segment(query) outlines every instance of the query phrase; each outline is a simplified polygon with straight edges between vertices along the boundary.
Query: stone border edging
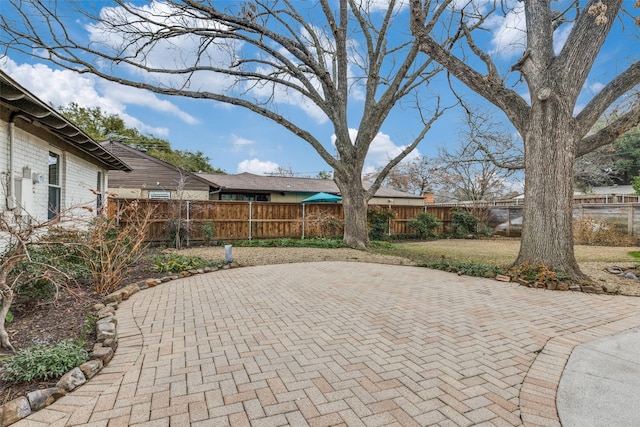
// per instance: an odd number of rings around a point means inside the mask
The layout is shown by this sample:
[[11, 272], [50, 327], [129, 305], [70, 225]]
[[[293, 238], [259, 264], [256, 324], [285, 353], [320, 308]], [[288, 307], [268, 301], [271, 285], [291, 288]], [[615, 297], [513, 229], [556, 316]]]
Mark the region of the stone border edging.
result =
[[541, 426], [558, 427], [562, 426], [557, 409], [556, 403], [557, 391], [564, 369], [574, 348], [577, 346], [602, 337], [613, 335], [626, 330], [634, 329], [638, 327], [637, 319], [627, 317], [607, 324], [580, 331], [554, 337], [549, 339], [538, 355], [529, 369], [523, 381], [519, 396], [521, 417], [524, 426]]
[[[6, 427], [50, 405], [60, 398], [75, 390], [97, 374], [109, 363], [114, 356], [118, 345], [116, 310], [122, 301], [128, 300], [130, 296], [142, 290], [167, 282], [198, 274], [202, 274], [217, 271], [219, 267], [206, 267], [202, 269], [187, 270], [175, 275], [166, 276], [158, 279], [151, 278], [125, 286], [106, 296], [103, 304], [96, 304], [97, 315], [96, 328], [97, 340], [91, 352], [90, 359], [79, 366], [72, 369], [61, 377], [54, 387], [36, 390], [12, 400], [0, 406], [0, 427]], [[236, 268], [240, 265], [233, 261], [230, 265], [225, 265], [222, 269]]]

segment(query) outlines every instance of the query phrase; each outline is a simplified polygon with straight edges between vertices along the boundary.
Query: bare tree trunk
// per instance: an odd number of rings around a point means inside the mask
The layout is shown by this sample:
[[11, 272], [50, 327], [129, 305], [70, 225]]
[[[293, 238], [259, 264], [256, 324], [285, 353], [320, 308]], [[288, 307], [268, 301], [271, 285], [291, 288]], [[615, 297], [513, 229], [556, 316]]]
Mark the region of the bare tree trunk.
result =
[[341, 192], [342, 198], [344, 217], [344, 231], [343, 240], [345, 244], [353, 248], [364, 249], [369, 246], [369, 241], [367, 223], [367, 201], [366, 192], [363, 188], [360, 180], [346, 179], [341, 179], [336, 172], [335, 181]]
[[4, 277], [0, 278], [0, 295], [2, 303], [0, 307], [0, 349], [8, 349], [13, 351], [14, 349], [10, 342], [8, 333], [5, 328], [5, 320], [13, 300], [13, 292], [11, 288], [7, 286], [6, 281], [6, 275], [3, 274]]
[[579, 138], [573, 130], [573, 119], [567, 108], [563, 108], [559, 103], [549, 100], [543, 105], [534, 103], [528, 132], [523, 135], [526, 156], [525, 197], [522, 240], [519, 254], [514, 266], [529, 264], [543, 264], [555, 271], [565, 273], [578, 280], [586, 278], [578, 267], [574, 254], [572, 229], [573, 171], [575, 157], [574, 148]]

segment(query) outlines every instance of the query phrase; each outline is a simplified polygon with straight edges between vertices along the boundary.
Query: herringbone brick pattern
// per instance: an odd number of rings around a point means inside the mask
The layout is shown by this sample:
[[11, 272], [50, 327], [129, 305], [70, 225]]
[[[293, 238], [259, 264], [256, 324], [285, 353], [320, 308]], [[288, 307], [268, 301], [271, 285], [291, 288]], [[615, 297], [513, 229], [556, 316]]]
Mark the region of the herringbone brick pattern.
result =
[[339, 262], [250, 267], [194, 276], [137, 293], [118, 310], [120, 346], [110, 365], [83, 387], [16, 425], [167, 426], [383, 426], [558, 425], [554, 393], [572, 346], [590, 339], [640, 325], [640, 299], [531, 289], [489, 280], [465, 277], [422, 268]]

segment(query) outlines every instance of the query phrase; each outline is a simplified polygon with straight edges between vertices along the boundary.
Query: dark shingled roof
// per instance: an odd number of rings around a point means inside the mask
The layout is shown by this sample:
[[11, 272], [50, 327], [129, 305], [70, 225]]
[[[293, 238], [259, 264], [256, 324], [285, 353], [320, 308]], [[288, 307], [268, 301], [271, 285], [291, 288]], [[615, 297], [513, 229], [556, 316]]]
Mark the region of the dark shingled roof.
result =
[[[264, 176], [258, 175], [246, 173], [228, 175], [222, 174], [210, 174], [198, 173], [197, 175], [207, 180], [217, 187], [227, 191], [231, 190], [244, 191], [261, 191], [284, 192], [314, 193], [323, 192], [335, 194], [339, 194], [339, 189], [333, 180], [329, 179], [305, 178], [274, 176]], [[381, 188], [376, 192], [375, 197], [398, 198], [413, 198], [422, 199], [422, 196], [387, 188]]]
[[5, 105], [11, 111], [25, 117], [32, 122], [37, 124], [106, 166], [111, 170], [118, 170], [127, 171], [131, 170], [128, 165], [107, 150], [56, 111], [9, 77], [6, 73], [0, 71], [0, 102]]

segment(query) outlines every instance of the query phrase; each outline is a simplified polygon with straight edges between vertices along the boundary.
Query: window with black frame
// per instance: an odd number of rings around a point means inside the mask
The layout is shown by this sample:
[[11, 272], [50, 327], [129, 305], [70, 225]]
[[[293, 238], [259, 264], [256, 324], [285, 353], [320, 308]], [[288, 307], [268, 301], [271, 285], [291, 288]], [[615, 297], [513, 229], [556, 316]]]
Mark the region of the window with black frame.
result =
[[61, 175], [60, 155], [53, 152], [49, 152], [48, 161], [48, 194], [48, 219], [53, 219], [60, 213], [61, 203]]

